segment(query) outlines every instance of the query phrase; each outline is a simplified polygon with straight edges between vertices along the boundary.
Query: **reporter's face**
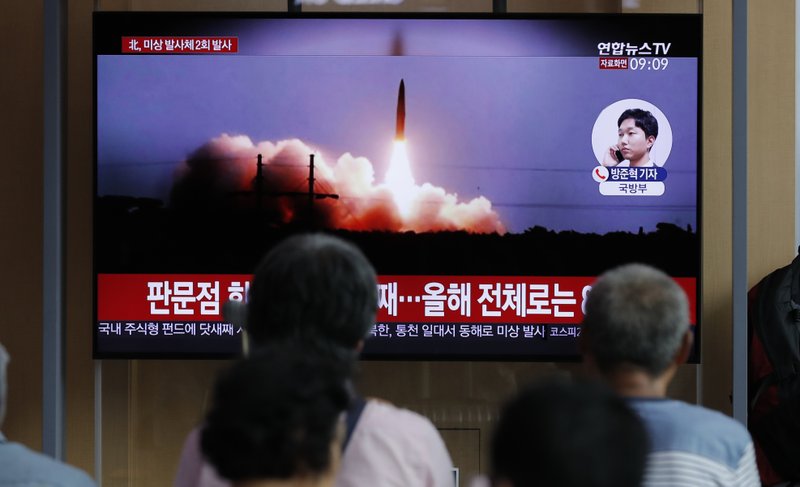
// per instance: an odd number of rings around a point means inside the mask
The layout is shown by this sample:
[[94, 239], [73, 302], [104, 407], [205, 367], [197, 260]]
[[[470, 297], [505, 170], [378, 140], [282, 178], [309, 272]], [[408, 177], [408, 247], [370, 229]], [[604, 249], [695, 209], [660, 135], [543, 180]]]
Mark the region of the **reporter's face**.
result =
[[655, 139], [653, 136], [647, 137], [642, 129], [636, 126], [634, 119], [628, 118], [623, 121], [620, 126], [618, 132], [618, 146], [625, 159], [635, 162], [646, 156]]

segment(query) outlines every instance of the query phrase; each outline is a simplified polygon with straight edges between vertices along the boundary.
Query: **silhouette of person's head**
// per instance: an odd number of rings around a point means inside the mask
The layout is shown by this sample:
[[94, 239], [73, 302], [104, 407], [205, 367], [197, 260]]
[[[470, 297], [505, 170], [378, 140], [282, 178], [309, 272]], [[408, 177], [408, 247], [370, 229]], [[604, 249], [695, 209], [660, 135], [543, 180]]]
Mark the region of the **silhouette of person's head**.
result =
[[691, 338], [688, 297], [674, 279], [657, 269], [641, 264], [628, 264], [606, 272], [596, 281], [587, 297], [581, 337], [583, 356], [603, 374], [610, 375], [616, 374], [643, 373], [652, 378], [659, 378], [685, 360], [691, 348]]
[[377, 277], [374, 269], [362, 252], [355, 245], [333, 236], [318, 233], [295, 235], [281, 242], [269, 252], [258, 266], [250, 290], [248, 307], [247, 328], [255, 347], [274, 341], [295, 338], [316, 341], [350, 349], [357, 349], [374, 324], [377, 308]]
[[549, 382], [528, 387], [505, 405], [493, 437], [491, 449], [491, 487], [639, 487], [643, 476], [648, 448], [647, 433], [640, 419], [623, 400], [602, 384], [596, 383]]
[[220, 374], [213, 391], [212, 402], [202, 433], [201, 444], [203, 453], [221, 476], [234, 482], [268, 480], [298, 481], [305, 485], [332, 485], [338, 466], [344, 429], [343, 412], [348, 406], [349, 396], [346, 381], [348, 376], [347, 363], [324, 350], [292, 342], [285, 342], [280, 344], [266, 345]]

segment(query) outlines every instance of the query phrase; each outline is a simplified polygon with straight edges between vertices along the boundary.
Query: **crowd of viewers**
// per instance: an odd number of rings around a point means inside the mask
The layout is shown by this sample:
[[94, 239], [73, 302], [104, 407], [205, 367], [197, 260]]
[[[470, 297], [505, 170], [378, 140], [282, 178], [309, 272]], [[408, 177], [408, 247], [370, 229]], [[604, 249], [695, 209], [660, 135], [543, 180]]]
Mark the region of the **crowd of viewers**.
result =
[[[247, 303], [228, 305], [226, 313], [245, 329], [246, 355], [218, 376], [206, 418], [185, 440], [174, 485], [178, 487], [367, 487], [453, 487], [453, 463], [438, 431], [426, 417], [377, 399], [365, 399], [354, 389], [352, 376], [359, 353], [375, 319], [377, 305], [376, 272], [357, 246], [321, 233], [293, 236], [272, 249], [256, 269]], [[751, 486], [760, 486], [752, 440], [743, 425], [718, 412], [667, 398], [667, 389], [679, 365], [688, 358], [693, 341], [687, 296], [671, 277], [646, 265], [631, 264], [606, 272], [596, 282], [586, 300], [580, 345], [586, 369], [585, 378], [537, 383], [522, 390], [505, 404], [492, 439], [489, 475], [473, 480], [476, 486], [504, 487]], [[94, 486], [86, 474], [0, 438], [0, 485]], [[5, 353], [0, 347], [0, 421], [5, 401]], [[33, 484], [19, 483], [33, 474]]]
[[[613, 269], [600, 277], [588, 295], [581, 339], [581, 350], [590, 382], [537, 384], [515, 396], [505, 407], [493, 438], [490, 475], [475, 482], [494, 487], [556, 486], [617, 486], [703, 485], [759, 486], [751, 438], [744, 427], [723, 414], [667, 398], [667, 388], [679, 365], [688, 358], [693, 341], [687, 296], [672, 278], [655, 269], [635, 264]], [[272, 250], [256, 270], [247, 307], [245, 326], [254, 351], [289, 341], [299, 354], [319, 354], [320, 350], [342, 350], [340, 362], [353, 362], [374, 322], [377, 305], [375, 271], [357, 247], [333, 237], [316, 234], [292, 237]], [[351, 395], [344, 416], [346, 446], [331, 449], [331, 466], [342, 456], [335, 486], [453, 486], [452, 463], [437, 430], [423, 417], [375, 400], [364, 401], [353, 389], [348, 374], [343, 379]], [[209, 466], [201, 455], [197, 432], [186, 440], [176, 486], [213, 486], [242, 481], [212, 453], [217, 436], [214, 415], [222, 398], [217, 389], [214, 405], [202, 431], [202, 448]], [[311, 458], [285, 458], [291, 468], [276, 476], [258, 479], [288, 482], [298, 476], [309, 486], [329, 478], [327, 469], [310, 469]], [[283, 420], [283, 415], [259, 415], [264, 424], [251, 429], [274, 431]], [[266, 449], [249, 459], [280, 457], [281, 442], [267, 442]], [[284, 434], [304, 436], [310, 429], [291, 423]], [[328, 433], [317, 446], [332, 441]], [[284, 399], [269, 395], [276, 402], [276, 408]], [[294, 386], [305, 391], [305, 385], [297, 382]]]

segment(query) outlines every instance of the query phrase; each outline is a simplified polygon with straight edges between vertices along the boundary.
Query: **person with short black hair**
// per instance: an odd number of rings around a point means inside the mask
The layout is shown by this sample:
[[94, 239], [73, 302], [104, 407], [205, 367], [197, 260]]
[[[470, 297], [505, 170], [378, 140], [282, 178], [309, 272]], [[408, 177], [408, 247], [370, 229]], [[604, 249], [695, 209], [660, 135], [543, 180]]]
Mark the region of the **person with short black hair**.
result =
[[234, 487], [246, 485], [252, 487], [261, 485], [319, 487], [333, 486], [339, 463], [344, 424], [343, 413], [348, 406], [350, 397], [346, 382], [349, 376], [346, 365], [340, 358], [293, 343], [285, 343], [278, 346], [264, 347], [220, 374], [213, 391], [212, 404], [202, 431], [202, 451], [221, 476], [231, 481]]
[[550, 381], [528, 387], [513, 398], [503, 407], [493, 438], [491, 448], [491, 487], [638, 487], [642, 479], [647, 455], [648, 437], [642, 422], [620, 397], [601, 384]]
[[760, 486], [759, 478], [755, 463], [753, 441], [744, 426], [719, 412], [667, 398], [667, 388], [680, 365], [686, 361], [692, 348], [693, 334], [690, 324], [689, 304], [686, 294], [673, 278], [654, 268], [640, 264], [629, 264], [611, 270], [600, 276], [587, 296], [580, 340], [582, 353], [587, 369], [595, 373], [626, 399], [643, 420], [650, 436], [651, 444], [644, 484], [648, 486], [690, 485], [695, 486]]
[[[342, 355], [356, 358], [375, 321], [378, 303], [376, 272], [369, 261], [356, 246], [335, 236], [317, 233], [295, 235], [281, 242], [268, 252], [256, 269], [245, 310], [235, 304], [227, 308], [230, 313], [244, 316], [247, 339], [252, 349], [289, 340], [300, 341], [314, 347], [339, 351]], [[416, 413], [379, 400], [365, 399], [356, 395], [347, 415], [349, 428], [340, 470], [336, 480], [336, 487], [386, 486], [453, 487], [453, 464], [442, 438], [430, 420]], [[227, 487], [203, 461], [200, 455], [197, 434], [195, 429], [185, 441], [174, 487]]]
[[607, 167], [616, 166], [626, 161], [630, 167], [643, 167], [654, 166], [654, 162], [650, 156], [650, 151], [658, 136], [658, 122], [651, 112], [637, 108], [625, 110], [620, 116], [617, 123], [618, 129], [618, 140], [616, 144], [608, 148], [603, 158], [602, 165]]

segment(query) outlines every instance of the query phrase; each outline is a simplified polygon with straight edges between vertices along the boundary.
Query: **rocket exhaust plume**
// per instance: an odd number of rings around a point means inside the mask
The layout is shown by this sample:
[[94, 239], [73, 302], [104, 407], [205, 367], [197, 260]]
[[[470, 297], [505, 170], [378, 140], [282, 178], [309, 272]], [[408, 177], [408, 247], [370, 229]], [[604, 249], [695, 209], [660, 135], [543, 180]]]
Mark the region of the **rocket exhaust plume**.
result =
[[[177, 169], [170, 197], [170, 206], [179, 209], [205, 209], [209, 208], [238, 209], [257, 208], [266, 216], [265, 225], [278, 226], [300, 221], [309, 213], [308, 201], [286, 196], [294, 195], [298, 187], [312, 179], [319, 181], [330, 193], [342, 195], [341, 200], [326, 199], [313, 202], [313, 222], [323, 228], [340, 229], [353, 231], [412, 232], [421, 233], [451, 231], [504, 235], [506, 230], [490, 200], [482, 196], [466, 201], [459, 201], [458, 195], [427, 182], [417, 186], [412, 174], [405, 136], [405, 86], [402, 78], [399, 85], [396, 119], [396, 136], [389, 165], [383, 183], [376, 182], [374, 167], [368, 159], [346, 152], [329, 164], [321, 155], [313, 160], [317, 178], [309, 170], [309, 154], [317, 155], [317, 151], [300, 139], [253, 142], [248, 136], [223, 133], [192, 152]], [[269, 178], [258, 175], [261, 170], [270, 174]], [[260, 185], [253, 184], [257, 177]]]
[[404, 140], [405, 138], [404, 132], [405, 122], [405, 104], [404, 85], [404, 81], [402, 78], [399, 87], [397, 108], [396, 123], [396, 140]]
[[[506, 230], [491, 202], [482, 196], [469, 200], [459, 200], [458, 195], [427, 182], [417, 187], [413, 180], [400, 183], [413, 185], [413, 191], [405, 189], [403, 194], [411, 195], [410, 211], [403, 215], [394, 199], [395, 190], [389, 185], [376, 181], [373, 164], [367, 159], [347, 152], [329, 161], [322, 155], [315, 158], [316, 180], [330, 191], [342, 195], [338, 201], [329, 198], [315, 201], [315, 217], [325, 219], [323, 227], [357, 231], [422, 232], [456, 231], [504, 235]], [[193, 210], [215, 208], [249, 208], [256, 200], [231, 198], [232, 194], [253, 191], [253, 181], [257, 174], [257, 154], [263, 154], [263, 170], [271, 176], [264, 179], [264, 214], [276, 225], [290, 224], [309, 207], [305, 198], [276, 196], [275, 193], [295, 191], [308, 181], [309, 173], [309, 154], [317, 153], [313, 147], [298, 139], [253, 142], [247, 135], [220, 134], [194, 151], [177, 167], [170, 197], [170, 207], [178, 209]], [[406, 141], [396, 141], [394, 145], [404, 146]], [[408, 158], [404, 151], [400, 157]]]

